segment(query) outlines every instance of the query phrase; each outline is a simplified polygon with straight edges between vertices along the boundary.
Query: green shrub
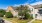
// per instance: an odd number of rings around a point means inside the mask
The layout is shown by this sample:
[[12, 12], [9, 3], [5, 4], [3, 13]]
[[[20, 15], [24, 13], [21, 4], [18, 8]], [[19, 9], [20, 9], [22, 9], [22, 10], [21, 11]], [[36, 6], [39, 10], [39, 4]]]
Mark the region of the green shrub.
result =
[[31, 15], [30, 18], [33, 19], [33, 15]]
[[31, 16], [30, 15], [29, 13], [26, 13], [24, 18], [27, 19]]
[[3, 17], [4, 16], [1, 12], [0, 15], [0, 17]]
[[5, 15], [6, 11], [2, 9], [0, 9], [0, 17], [3, 17]]
[[12, 18], [13, 16], [11, 12], [6, 12], [6, 14], [5, 14], [7, 18]]

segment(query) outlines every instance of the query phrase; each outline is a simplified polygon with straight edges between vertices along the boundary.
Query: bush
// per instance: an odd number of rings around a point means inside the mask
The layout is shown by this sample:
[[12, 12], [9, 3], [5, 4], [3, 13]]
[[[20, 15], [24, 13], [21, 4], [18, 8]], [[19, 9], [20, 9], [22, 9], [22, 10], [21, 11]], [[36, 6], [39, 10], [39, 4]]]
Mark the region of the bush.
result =
[[33, 15], [31, 15], [30, 18], [33, 19]]
[[0, 9], [0, 17], [3, 17], [5, 15], [6, 11], [2, 9]]
[[0, 15], [0, 17], [3, 17], [4, 16], [1, 12]]
[[6, 12], [6, 14], [5, 14], [7, 18], [12, 18], [13, 16], [11, 12]]
[[26, 13], [24, 19], [29, 19], [30, 15], [29, 13]]

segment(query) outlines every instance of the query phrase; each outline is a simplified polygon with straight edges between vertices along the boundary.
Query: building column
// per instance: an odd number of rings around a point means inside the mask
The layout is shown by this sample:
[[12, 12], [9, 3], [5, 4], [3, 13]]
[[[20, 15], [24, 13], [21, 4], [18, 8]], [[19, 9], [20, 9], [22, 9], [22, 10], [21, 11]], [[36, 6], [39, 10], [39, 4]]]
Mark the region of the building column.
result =
[[33, 18], [35, 18], [35, 14], [33, 14]]
[[33, 18], [35, 18], [35, 9], [33, 7]]

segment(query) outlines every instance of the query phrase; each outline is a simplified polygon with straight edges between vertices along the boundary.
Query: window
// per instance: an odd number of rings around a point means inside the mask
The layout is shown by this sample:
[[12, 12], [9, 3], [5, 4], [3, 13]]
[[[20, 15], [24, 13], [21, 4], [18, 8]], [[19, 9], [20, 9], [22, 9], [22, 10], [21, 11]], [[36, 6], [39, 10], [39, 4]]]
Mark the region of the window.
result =
[[39, 13], [42, 17], [42, 9], [41, 10], [40, 8]]
[[42, 16], [42, 14], [39, 15]]
[[36, 16], [38, 15], [36, 14], [35, 14]]
[[33, 12], [33, 9], [32, 10]]

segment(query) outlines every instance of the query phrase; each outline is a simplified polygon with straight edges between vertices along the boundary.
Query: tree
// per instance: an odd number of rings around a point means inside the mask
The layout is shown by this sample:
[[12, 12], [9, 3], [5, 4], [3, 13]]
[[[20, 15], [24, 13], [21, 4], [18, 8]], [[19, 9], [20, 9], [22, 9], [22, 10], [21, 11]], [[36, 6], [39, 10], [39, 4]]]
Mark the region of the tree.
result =
[[3, 17], [5, 15], [6, 11], [2, 9], [0, 9], [0, 17]]
[[6, 12], [5, 16], [8, 18], [12, 18], [13, 16], [11, 12]]
[[41, 9], [42, 7], [42, 6], [40, 7]]
[[31, 15], [27, 12], [31, 12], [30, 11], [27, 6], [20, 5], [22, 6], [18, 7], [19, 14], [18, 12], [18, 14], [23, 17], [24, 15], [24, 19], [28, 19], [30, 16]]

